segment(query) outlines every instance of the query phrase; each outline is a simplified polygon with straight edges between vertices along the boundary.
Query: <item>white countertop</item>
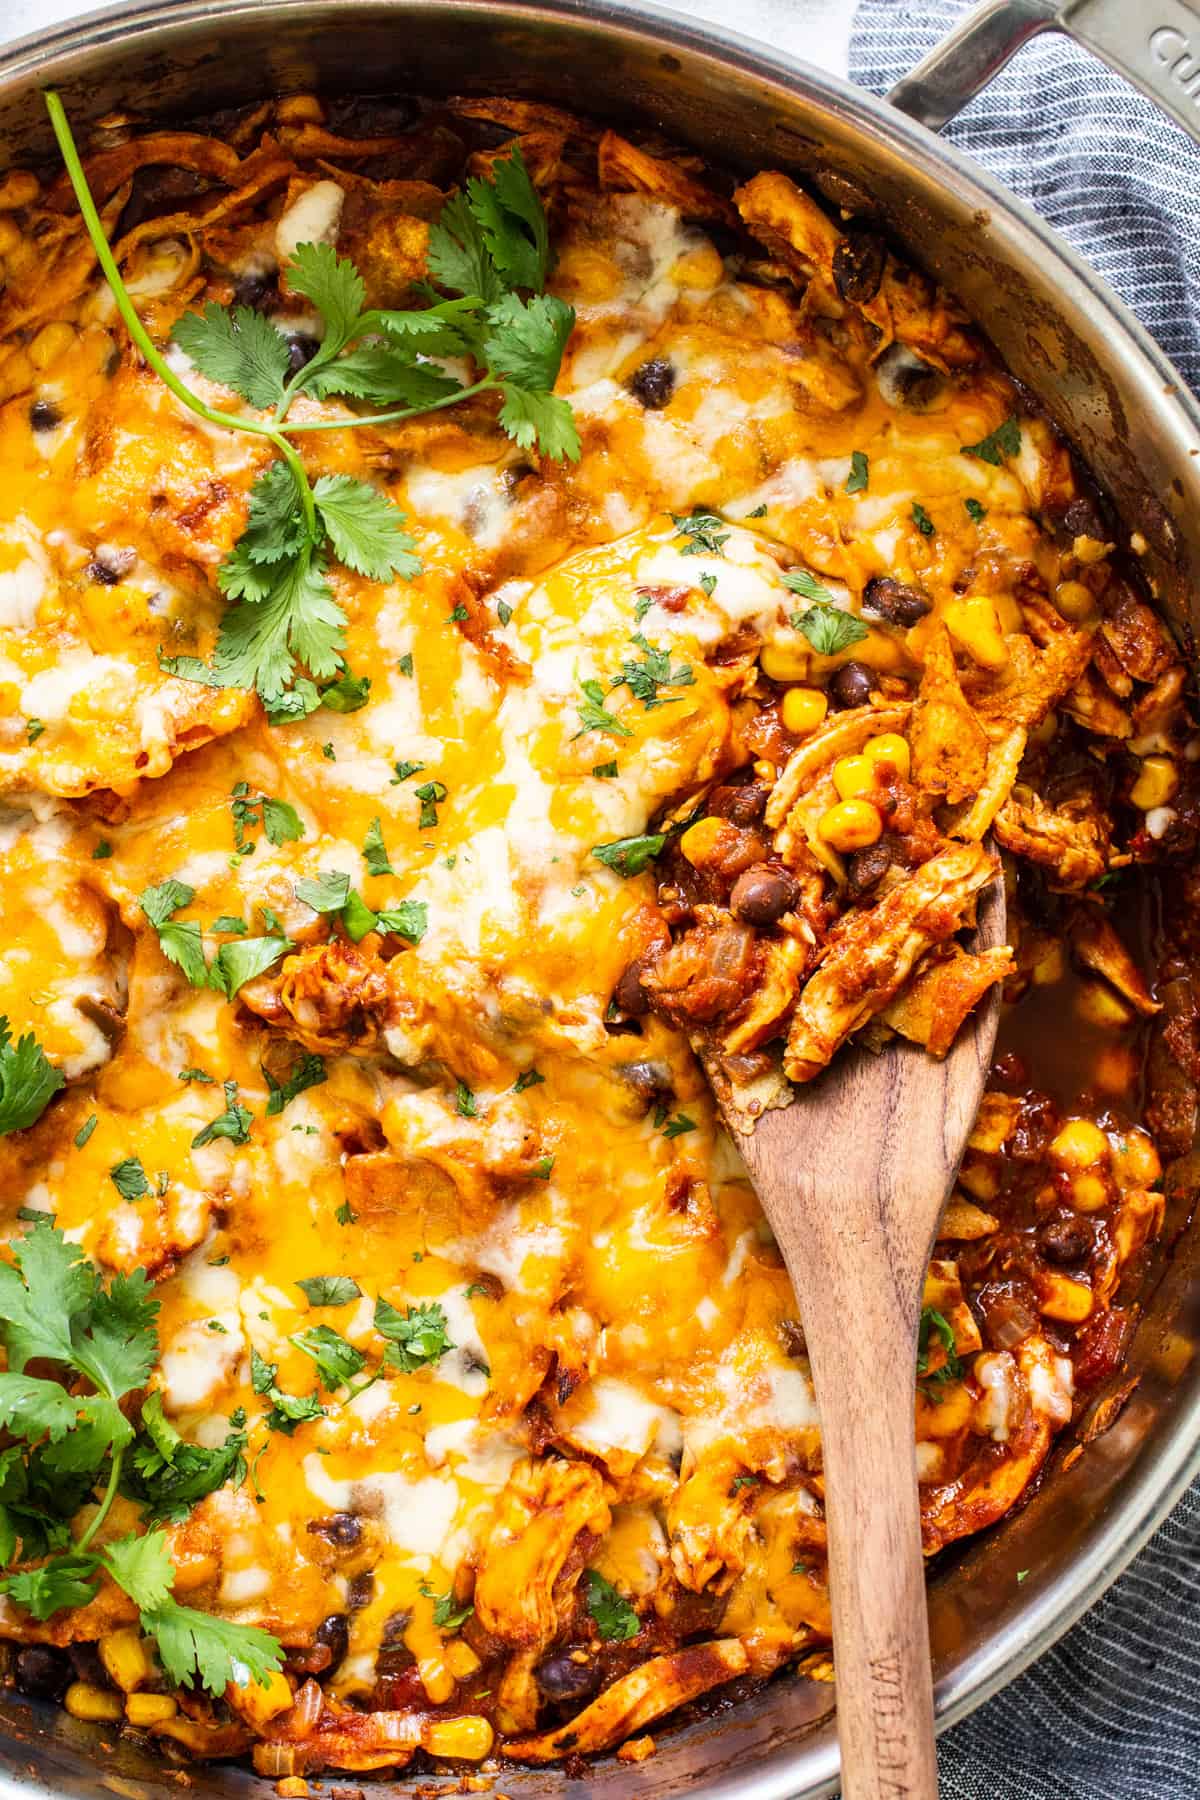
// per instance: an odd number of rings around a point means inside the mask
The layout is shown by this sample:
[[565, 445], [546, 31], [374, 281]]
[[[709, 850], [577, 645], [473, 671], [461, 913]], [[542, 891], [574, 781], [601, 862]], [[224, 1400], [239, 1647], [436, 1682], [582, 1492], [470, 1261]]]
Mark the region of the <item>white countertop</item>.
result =
[[[718, 22], [743, 34], [777, 45], [785, 44], [793, 53], [840, 76], [846, 74], [849, 31], [857, 0], [690, 0], [690, 4], [670, 8], [691, 18]], [[87, 11], [75, 0], [0, 0], [0, 42], [36, 31]]]

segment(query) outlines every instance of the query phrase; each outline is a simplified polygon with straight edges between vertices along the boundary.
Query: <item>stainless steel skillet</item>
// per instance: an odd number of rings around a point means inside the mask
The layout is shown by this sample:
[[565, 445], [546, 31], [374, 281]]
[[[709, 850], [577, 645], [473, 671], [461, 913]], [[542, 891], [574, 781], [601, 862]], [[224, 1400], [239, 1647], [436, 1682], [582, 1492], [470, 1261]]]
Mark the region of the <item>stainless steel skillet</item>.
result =
[[[646, 122], [734, 167], [782, 167], [813, 180], [834, 198], [872, 205], [914, 259], [951, 286], [991, 335], [1013, 372], [1041, 397], [1144, 546], [1142, 564], [1181, 632], [1200, 617], [1200, 407], [1114, 295], [1037, 218], [925, 127], [942, 125], [1034, 31], [1066, 29], [1126, 73], [1193, 132], [1200, 120], [1200, 17], [1173, 0], [994, 0], [898, 88], [892, 107], [778, 52], [643, 6], [563, 0], [184, 0], [121, 7], [25, 40], [0, 57], [0, 162], [50, 151], [38, 89], [52, 81], [80, 121], [122, 108], [188, 118], [281, 89], [509, 92], [542, 97], [607, 119]], [[1126, 1370], [1141, 1382], [1114, 1426], [1050, 1479], [1028, 1507], [937, 1575], [931, 1605], [941, 1723], [961, 1717], [1043, 1651], [1095, 1599], [1146, 1539], [1200, 1465], [1200, 1233], [1187, 1229], [1195, 1181], [1187, 1158], [1175, 1172], [1156, 1285]], [[608, 1760], [578, 1780], [558, 1772], [505, 1772], [499, 1786], [517, 1800], [552, 1794], [571, 1800], [660, 1800], [685, 1793], [713, 1800], [810, 1800], [837, 1785], [828, 1689], [784, 1679], [667, 1737], [651, 1762], [629, 1767]], [[165, 1796], [180, 1791], [171, 1771], [123, 1743], [104, 1749], [93, 1729], [0, 1691], [0, 1796]], [[255, 1776], [220, 1766], [192, 1770], [188, 1792], [203, 1800], [270, 1792]]]

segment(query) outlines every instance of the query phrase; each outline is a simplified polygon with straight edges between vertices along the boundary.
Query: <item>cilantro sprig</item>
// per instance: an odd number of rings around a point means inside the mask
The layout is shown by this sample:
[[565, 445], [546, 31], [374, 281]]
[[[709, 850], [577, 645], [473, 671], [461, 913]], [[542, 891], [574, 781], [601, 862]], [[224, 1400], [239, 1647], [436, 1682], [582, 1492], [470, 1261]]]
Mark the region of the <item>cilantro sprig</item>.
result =
[[[9, 1246], [14, 1261], [0, 1264], [0, 1335], [9, 1365], [0, 1375], [0, 1421], [14, 1441], [0, 1456], [0, 1558], [7, 1572], [0, 1579], [0, 1592], [40, 1621], [93, 1600], [104, 1572], [134, 1601], [143, 1632], [154, 1639], [164, 1671], [174, 1685], [200, 1685], [219, 1697], [230, 1681], [265, 1680], [282, 1665], [282, 1648], [271, 1634], [182, 1606], [171, 1595], [175, 1574], [164, 1531], [157, 1527], [101, 1543], [97, 1540], [119, 1491], [143, 1502], [146, 1519], [184, 1517], [190, 1504], [237, 1472], [243, 1440], [236, 1431], [218, 1451], [187, 1445], [165, 1419], [157, 1395], [145, 1399], [137, 1432], [121, 1403], [144, 1386], [158, 1357], [157, 1303], [144, 1270], [114, 1274], [106, 1285], [96, 1267], [50, 1221], [40, 1221]], [[71, 1521], [99, 1492], [99, 1502], [79, 1537], [72, 1538]], [[26, 1372], [34, 1361], [62, 1368], [62, 1380]]]
[[14, 1045], [7, 1016], [0, 1014], [0, 1136], [27, 1128], [37, 1121], [51, 1100], [66, 1084], [62, 1073], [47, 1058], [34, 1036], [26, 1032]]
[[789, 621], [793, 627], [802, 633], [819, 654], [833, 655], [868, 636], [868, 629], [858, 617], [839, 608], [832, 591], [806, 569], [798, 568], [783, 573], [782, 580], [785, 587], [812, 602], [804, 611], [792, 614]]
[[[491, 391], [501, 396], [500, 427], [520, 446], [555, 460], [580, 458], [580, 444], [569, 403], [552, 392], [576, 315], [565, 302], [543, 291], [550, 256], [545, 212], [518, 149], [494, 164], [490, 181], [474, 178], [448, 202], [429, 236], [428, 272], [452, 298], [427, 290], [429, 306], [407, 311], [367, 309], [365, 285], [355, 266], [327, 244], [301, 243], [287, 267], [288, 288], [320, 313], [324, 328], [317, 352], [302, 368], [291, 371], [286, 339], [271, 321], [245, 306], [226, 308], [211, 302], [177, 320], [171, 336], [199, 372], [267, 416], [257, 418], [211, 406], [192, 391], [148, 335], [117, 268], [58, 93], [44, 94], [50, 119], [92, 246], [132, 340], [147, 363], [181, 403], [210, 424], [259, 436], [278, 454], [251, 487], [246, 527], [216, 575], [228, 605], [211, 667], [194, 658], [166, 659], [170, 673], [210, 685], [256, 688], [274, 723], [301, 716], [329, 699], [317, 686], [342, 677], [345, 614], [327, 575], [334, 562], [370, 580], [412, 579], [422, 569], [403, 514], [383, 491], [345, 474], [310, 477], [291, 438], [301, 433], [393, 424]], [[301, 394], [320, 400], [334, 396], [380, 410], [294, 420], [289, 410]], [[467, 358], [480, 373], [467, 383], [448, 376], [433, 358]]]

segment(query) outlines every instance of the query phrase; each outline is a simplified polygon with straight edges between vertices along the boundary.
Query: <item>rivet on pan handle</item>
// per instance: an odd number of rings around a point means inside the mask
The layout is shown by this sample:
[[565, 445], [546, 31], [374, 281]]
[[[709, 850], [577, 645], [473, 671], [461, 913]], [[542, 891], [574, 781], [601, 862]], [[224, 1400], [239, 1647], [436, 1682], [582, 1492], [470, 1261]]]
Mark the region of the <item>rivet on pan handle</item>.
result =
[[1052, 0], [985, 0], [936, 48], [893, 88], [888, 98], [896, 107], [937, 131], [969, 102], [1031, 37], [1047, 31], [1061, 32], [1091, 51], [1154, 101], [1173, 119], [1200, 140], [1200, 16], [1179, 0], [1070, 0], [1059, 6]]

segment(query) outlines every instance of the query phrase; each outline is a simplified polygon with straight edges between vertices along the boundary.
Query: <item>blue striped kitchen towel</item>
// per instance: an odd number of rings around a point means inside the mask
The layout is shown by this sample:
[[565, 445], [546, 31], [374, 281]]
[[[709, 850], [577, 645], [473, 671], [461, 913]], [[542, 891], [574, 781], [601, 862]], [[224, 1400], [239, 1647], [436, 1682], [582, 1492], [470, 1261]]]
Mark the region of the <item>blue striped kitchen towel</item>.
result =
[[[1013, 1684], [943, 1737], [940, 1757], [944, 1800], [1200, 1800], [1200, 1487], [1197, 1483], [1133, 1565], [1074, 1629]], [[1200, 236], [1195, 215], [1200, 186], [1200, 146], [1116, 76], [1057, 35], [1034, 39], [944, 133], [1053, 224], [1123, 297], [1194, 389], [1200, 390]], [[882, 94], [946, 34], [967, 9], [966, 0], [864, 0], [856, 14], [850, 46], [850, 78]], [[1147, 0], [1124, 0], [1136, 12]]]

